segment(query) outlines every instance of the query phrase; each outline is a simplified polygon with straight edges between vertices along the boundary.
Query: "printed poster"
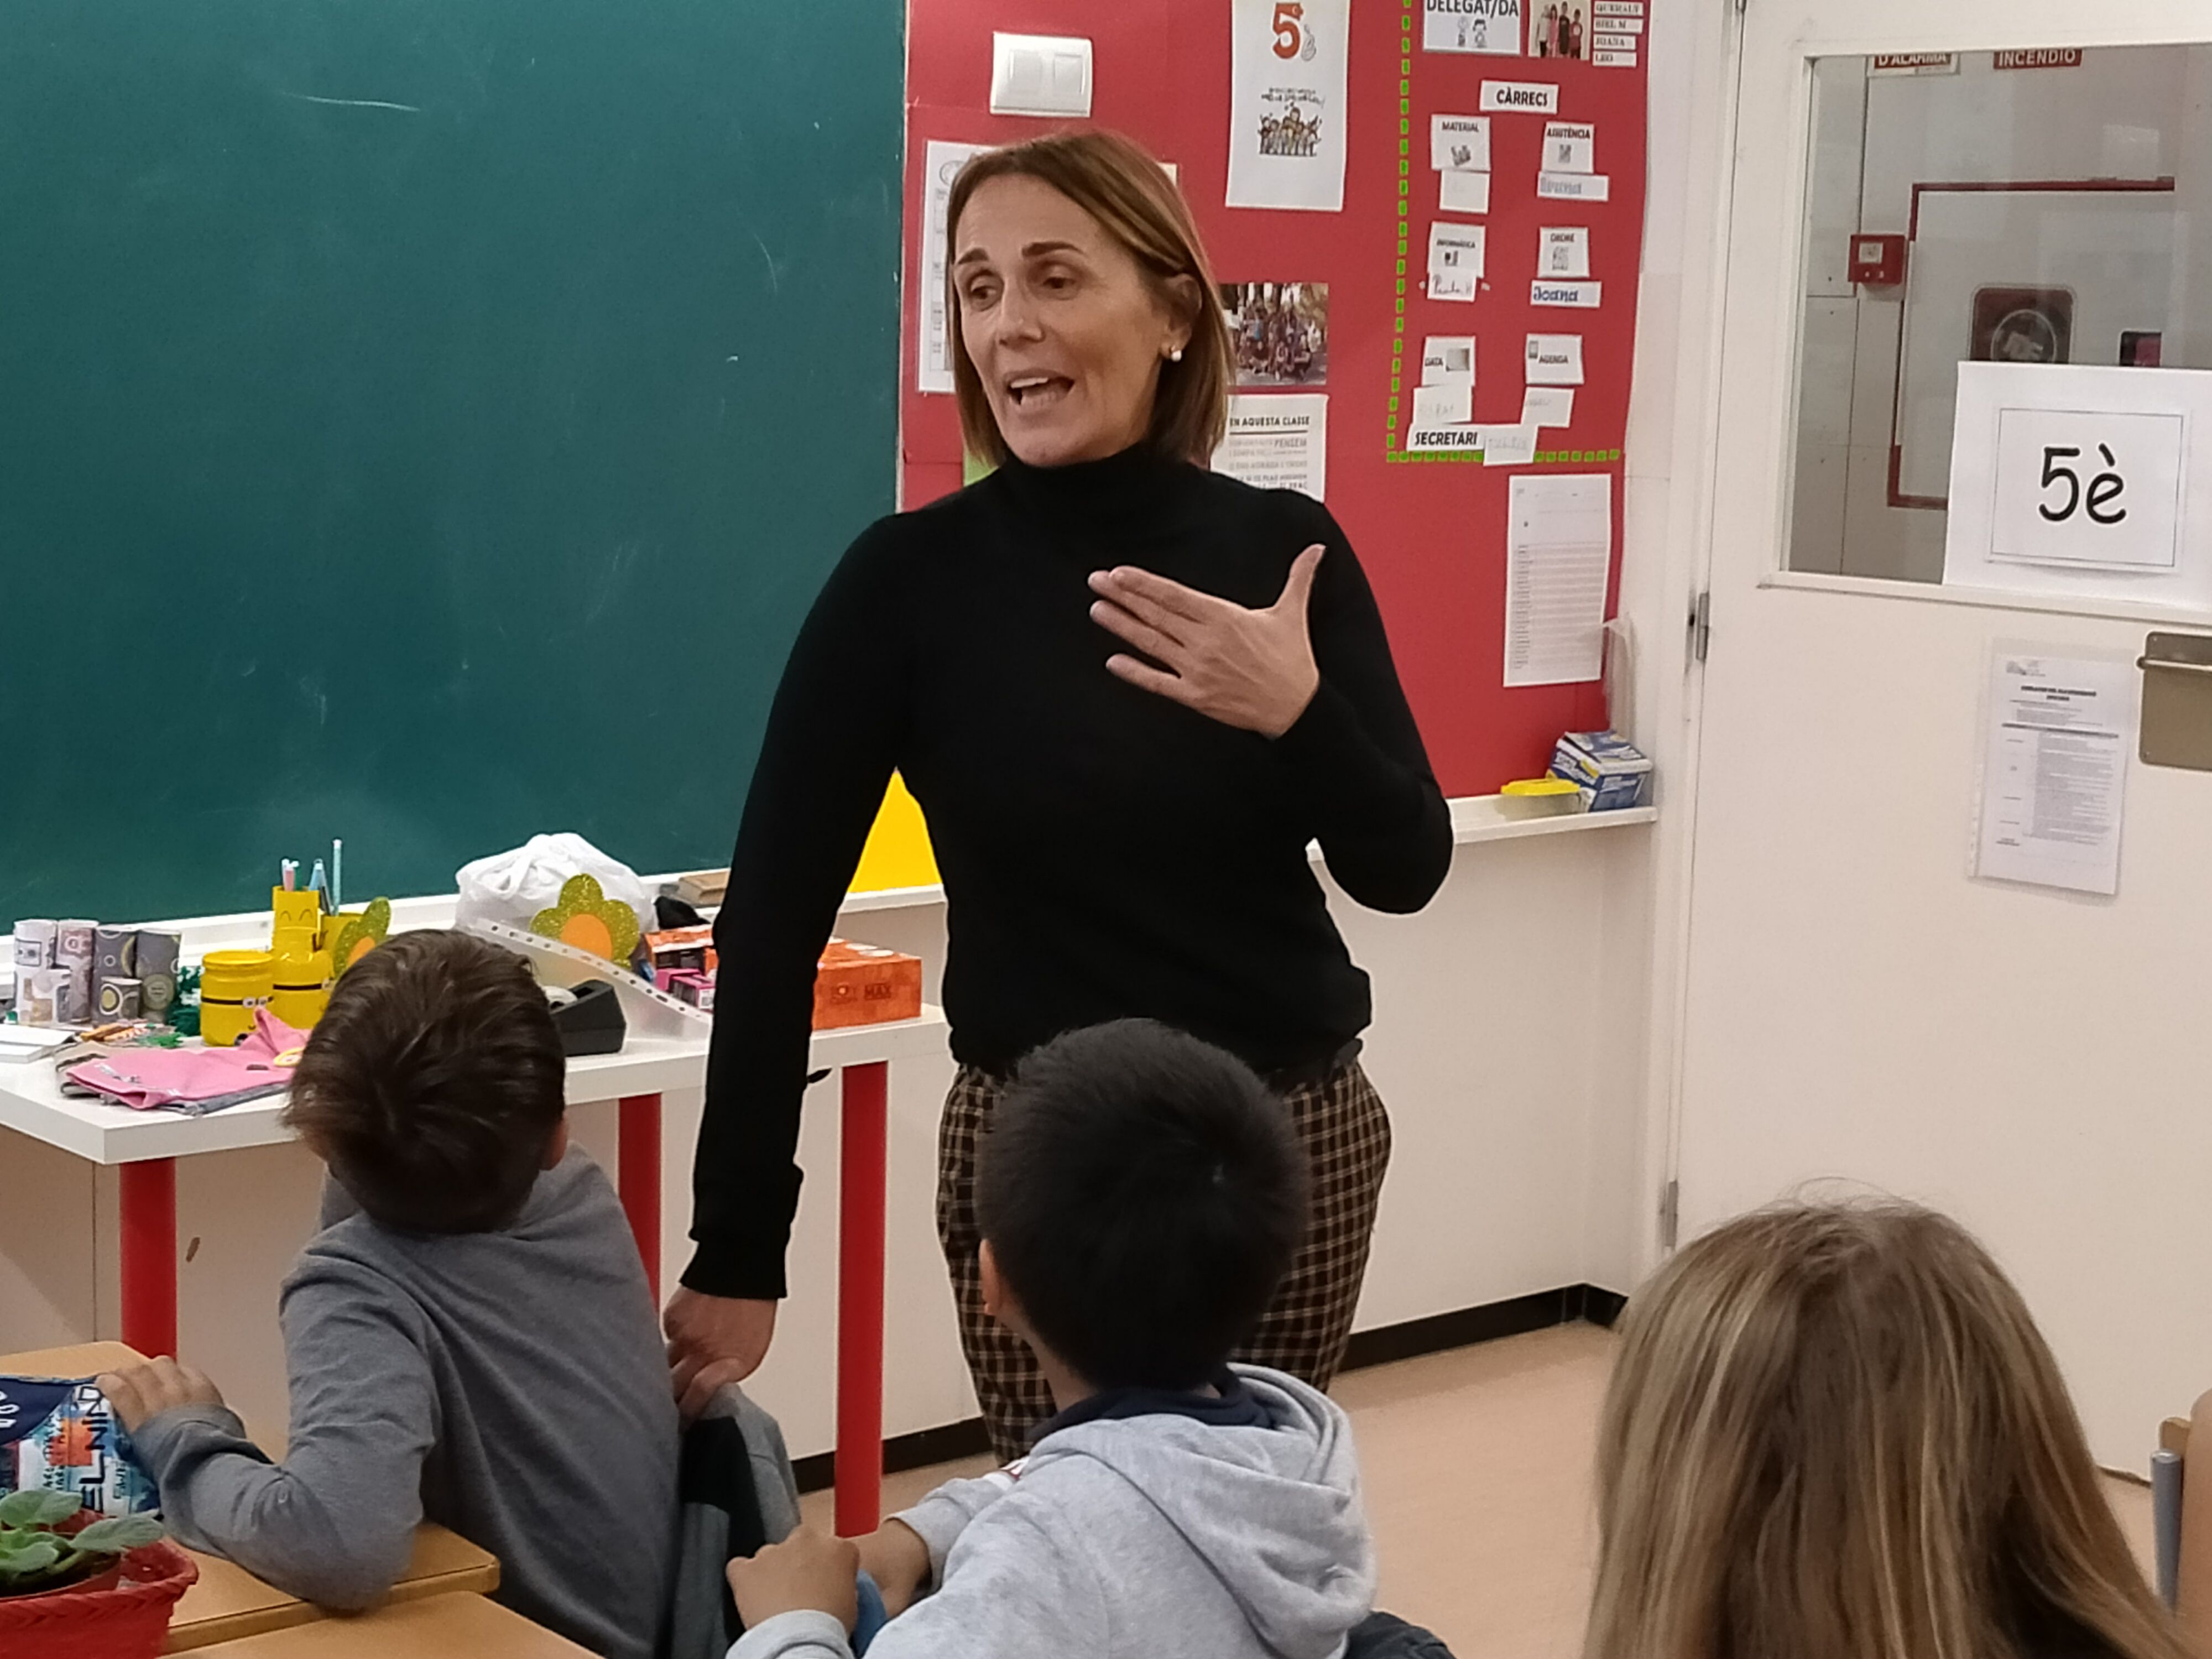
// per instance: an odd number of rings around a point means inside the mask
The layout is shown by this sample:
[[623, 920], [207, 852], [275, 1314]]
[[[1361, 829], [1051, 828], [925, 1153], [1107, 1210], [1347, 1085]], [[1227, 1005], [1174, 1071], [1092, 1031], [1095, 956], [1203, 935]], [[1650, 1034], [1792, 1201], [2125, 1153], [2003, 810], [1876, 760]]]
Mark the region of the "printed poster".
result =
[[2128, 658], [2069, 657], [2002, 641], [1992, 647], [1984, 717], [1983, 773], [1975, 875], [2112, 896], [2118, 892], [2124, 811], [2130, 760], [2138, 742], [2140, 678]]
[[1523, 0], [1423, 0], [1424, 21], [1423, 45], [1426, 52], [1520, 56], [1522, 50]]
[[919, 303], [921, 325], [916, 387], [920, 392], [950, 393], [955, 390], [949, 343], [946, 309], [947, 215], [952, 183], [967, 160], [988, 149], [988, 145], [931, 140], [927, 143], [925, 161], [924, 228], [920, 256]]
[[1320, 393], [1232, 394], [1225, 439], [1212, 457], [1212, 470], [1261, 489], [1296, 489], [1319, 501], [1324, 498], [1327, 453], [1327, 395]]
[[1603, 631], [1612, 546], [1611, 477], [1606, 474], [1519, 476], [1511, 481], [1507, 542], [1507, 581], [1504, 684], [1509, 687], [1588, 683], [1601, 678], [1603, 667]]
[[1293, 5], [1273, 0], [1233, 0], [1230, 151], [1225, 201], [1230, 207], [1338, 211], [1342, 208], [1348, 106], [1346, 70], [1350, 0], [1302, 0]]

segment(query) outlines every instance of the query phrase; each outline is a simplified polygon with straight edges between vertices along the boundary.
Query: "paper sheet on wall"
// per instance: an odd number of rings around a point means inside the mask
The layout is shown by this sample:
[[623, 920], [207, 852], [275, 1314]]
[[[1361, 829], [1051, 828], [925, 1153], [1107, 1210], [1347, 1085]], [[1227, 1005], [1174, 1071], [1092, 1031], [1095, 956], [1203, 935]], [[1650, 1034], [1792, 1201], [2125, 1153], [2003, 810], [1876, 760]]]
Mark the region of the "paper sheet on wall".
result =
[[1406, 446], [1407, 452], [1419, 453], [1462, 453], [1473, 455], [1481, 451], [1484, 429], [1470, 423], [1425, 427], [1415, 424], [1409, 428]]
[[1226, 436], [1211, 460], [1212, 470], [1259, 488], [1297, 489], [1317, 500], [1324, 500], [1327, 448], [1327, 394], [1297, 393], [1231, 395]]
[[946, 216], [952, 182], [963, 164], [991, 146], [933, 140], [927, 143], [925, 162], [925, 216], [918, 276], [921, 325], [917, 377], [919, 392], [951, 393], [955, 388], [950, 356], [945, 296]]
[[1423, 48], [1428, 52], [1449, 52], [1516, 56], [1522, 52], [1522, 0], [1424, 0]]
[[1486, 269], [1486, 230], [1484, 227], [1437, 221], [1430, 228], [1427, 263], [1427, 295], [1430, 299], [1473, 301]]
[[1603, 667], [1603, 621], [1612, 545], [1611, 476], [1607, 474], [1517, 475], [1510, 482], [1504, 683], [1507, 687], [1582, 683], [1599, 679]]
[[1596, 281], [1554, 281], [1539, 277], [1531, 283], [1531, 306], [1577, 309], [1597, 309], [1602, 303], [1602, 283]]
[[1412, 390], [1413, 422], [1416, 428], [1465, 425], [1472, 423], [1473, 380], [1469, 378], [1427, 384]]
[[1491, 467], [1528, 465], [1534, 461], [1539, 434], [1535, 427], [1520, 424], [1485, 425], [1478, 428], [1485, 466]]
[[1609, 201], [1609, 175], [1544, 172], [1539, 174], [1536, 194], [1545, 199], [1602, 202]]
[[1524, 385], [1581, 386], [1585, 380], [1582, 336], [1577, 335], [1530, 334], [1526, 338]]
[[1566, 427], [1571, 425], [1575, 393], [1572, 388], [1530, 386], [1525, 388], [1521, 424], [1535, 427]]
[[1540, 232], [1540, 274], [1544, 277], [1572, 279], [1589, 278], [1590, 272], [1589, 228], [1577, 227], [1543, 227]]
[[1476, 337], [1472, 336], [1427, 336], [1424, 341], [1421, 383], [1425, 386], [1462, 381], [1472, 389], [1476, 377]]
[[1491, 169], [1491, 122], [1489, 117], [1437, 113], [1431, 116], [1431, 165], [1434, 169], [1487, 173]]
[[1342, 209], [1348, 107], [1346, 69], [1350, 0], [1306, 0], [1294, 8], [1271, 0], [1233, 0], [1230, 148], [1225, 200], [1228, 207], [1337, 210]]
[[1438, 173], [1438, 205], [1440, 210], [1486, 216], [1491, 210], [1491, 173], [1486, 173], [1445, 170]]
[[2106, 895], [2117, 893], [2123, 811], [2130, 761], [2136, 742], [2138, 676], [2126, 659], [2069, 658], [2001, 643], [1992, 653], [1985, 719], [1984, 766], [1976, 873], [1982, 877]]

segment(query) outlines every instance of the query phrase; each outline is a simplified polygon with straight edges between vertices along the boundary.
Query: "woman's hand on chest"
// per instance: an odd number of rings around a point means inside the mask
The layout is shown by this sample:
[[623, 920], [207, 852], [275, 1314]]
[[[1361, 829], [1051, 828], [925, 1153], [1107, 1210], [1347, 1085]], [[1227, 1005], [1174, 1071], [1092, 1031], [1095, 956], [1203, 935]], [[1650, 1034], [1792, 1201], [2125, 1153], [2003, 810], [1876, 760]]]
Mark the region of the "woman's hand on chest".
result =
[[1297, 556], [1277, 602], [1262, 609], [1249, 609], [1132, 566], [1093, 573], [1089, 586], [1098, 597], [1090, 609], [1093, 619], [1149, 660], [1128, 654], [1113, 655], [1106, 665], [1116, 677], [1231, 726], [1277, 738], [1297, 722], [1319, 686], [1307, 615], [1313, 581], [1325, 549], [1315, 543]]

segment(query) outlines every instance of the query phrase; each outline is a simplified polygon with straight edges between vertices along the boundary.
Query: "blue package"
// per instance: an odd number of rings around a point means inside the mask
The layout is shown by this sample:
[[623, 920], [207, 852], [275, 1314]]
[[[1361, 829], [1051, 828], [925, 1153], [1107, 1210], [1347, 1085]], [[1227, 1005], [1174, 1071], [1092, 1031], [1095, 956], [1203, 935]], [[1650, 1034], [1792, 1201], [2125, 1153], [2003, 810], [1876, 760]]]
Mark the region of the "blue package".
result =
[[1550, 769], [1551, 775], [1574, 782], [1582, 793], [1585, 810], [1593, 812], [1639, 807], [1649, 804], [1652, 763], [1618, 732], [1609, 731], [1564, 733], [1556, 744]]
[[858, 1613], [856, 1625], [851, 1638], [851, 1646], [856, 1657], [865, 1654], [870, 1643], [889, 1621], [880, 1589], [869, 1573], [863, 1569], [858, 1575]]
[[109, 1403], [94, 1380], [0, 1376], [0, 1494], [24, 1488], [74, 1492], [84, 1506], [106, 1517], [154, 1511], [158, 1506], [157, 1486], [137, 1461]]

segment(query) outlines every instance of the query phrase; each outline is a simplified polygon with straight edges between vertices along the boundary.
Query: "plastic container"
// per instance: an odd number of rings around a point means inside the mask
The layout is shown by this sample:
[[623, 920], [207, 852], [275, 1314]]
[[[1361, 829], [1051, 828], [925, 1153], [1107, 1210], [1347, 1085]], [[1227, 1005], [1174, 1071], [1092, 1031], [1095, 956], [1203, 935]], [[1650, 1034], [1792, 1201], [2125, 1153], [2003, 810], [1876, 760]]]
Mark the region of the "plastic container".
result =
[[317, 948], [325, 915], [320, 894], [312, 890], [294, 890], [278, 887], [272, 889], [271, 949], [281, 957], [306, 953]]
[[1510, 818], [1524, 819], [1576, 814], [1584, 811], [1584, 796], [1577, 785], [1566, 779], [1548, 777], [1510, 781], [1502, 787], [1498, 807], [1502, 816]]
[[197, 1564], [175, 1546], [163, 1540], [129, 1553], [118, 1567], [88, 1582], [24, 1596], [0, 1598], [0, 1659], [155, 1659], [161, 1653], [175, 1604], [199, 1577]]
[[200, 993], [200, 1035], [208, 1047], [231, 1047], [252, 1030], [256, 1011], [270, 1003], [274, 992], [275, 956], [268, 951], [234, 950], [210, 951], [204, 959]]
[[142, 1012], [143, 987], [139, 980], [129, 977], [104, 979], [99, 981], [95, 999], [95, 1013], [100, 1020], [136, 1020]]
[[305, 956], [285, 956], [276, 959], [272, 977], [272, 990], [269, 1003], [271, 1012], [288, 1024], [302, 1030], [311, 1029], [326, 1009], [330, 990], [331, 959], [329, 951], [319, 950]]

